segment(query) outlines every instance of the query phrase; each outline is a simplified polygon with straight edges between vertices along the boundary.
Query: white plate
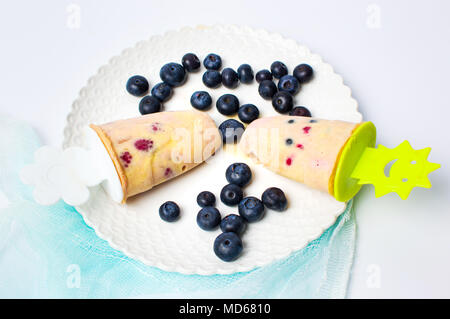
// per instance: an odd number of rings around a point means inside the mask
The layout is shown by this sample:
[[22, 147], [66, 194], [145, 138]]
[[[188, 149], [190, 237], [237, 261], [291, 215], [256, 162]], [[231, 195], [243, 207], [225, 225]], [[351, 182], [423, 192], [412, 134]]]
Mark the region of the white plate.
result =
[[[213, 160], [173, 180], [129, 200], [126, 205], [117, 204], [110, 200], [101, 188], [94, 189], [90, 202], [76, 208], [100, 237], [108, 241], [111, 246], [144, 263], [168, 271], [174, 271], [186, 274], [225, 274], [247, 271], [287, 256], [294, 251], [302, 248], [322, 234], [345, 209], [345, 204], [336, 201], [329, 195], [309, 188], [280, 176], [249, 162], [255, 178], [245, 190], [245, 194], [259, 197], [267, 187], [276, 186], [284, 190], [290, 204], [289, 209], [282, 213], [267, 211], [263, 220], [249, 226], [243, 237], [244, 249], [243, 255], [237, 261], [226, 263], [217, 258], [212, 250], [214, 239], [221, 231], [204, 232], [196, 224], [196, 215], [199, 209], [196, 203], [196, 195], [202, 190], [211, 190], [218, 199], [221, 188], [226, 184], [225, 171], [228, 164], [244, 160], [224, 151], [219, 151]], [[255, 71], [269, 67], [274, 60], [284, 61], [291, 72], [297, 64], [304, 62], [310, 64], [315, 70], [314, 80], [303, 86], [296, 98], [296, 105], [306, 105], [315, 117], [360, 122], [362, 117], [348, 87], [344, 85], [341, 77], [334, 73], [331, 66], [323, 62], [321, 58], [296, 42], [266, 31], [234, 26], [215, 26], [209, 27], [185, 28], [139, 42], [135, 47], [124, 50], [121, 55], [113, 58], [90, 79], [73, 105], [65, 131], [64, 147], [76, 145], [86, 146], [83, 128], [90, 123], [102, 123], [118, 119], [138, 116], [138, 99], [128, 94], [125, 89], [125, 83], [130, 76], [137, 74], [146, 76], [152, 86], [158, 83], [160, 66], [171, 61], [179, 62], [184, 53], [195, 52], [202, 60], [210, 51], [221, 55], [224, 67], [236, 68], [243, 63], [249, 63]], [[256, 80], [251, 85], [241, 84], [234, 90], [224, 88], [208, 89], [202, 83], [201, 78], [204, 67], [196, 74], [190, 74], [186, 84], [176, 89], [172, 99], [165, 104], [165, 110], [191, 109], [189, 98], [196, 89], [210, 91], [214, 101], [222, 94], [230, 92], [239, 97], [241, 104], [252, 103], [258, 106], [263, 116], [276, 115], [269, 101], [264, 100], [258, 95]], [[183, 211], [180, 220], [174, 223], [167, 223], [161, 220], [158, 214], [159, 205], [168, 200], [175, 200]], [[217, 207], [223, 215], [237, 213], [237, 209], [218, 203]], [[209, 113], [219, 125], [225, 118], [213, 108]]]

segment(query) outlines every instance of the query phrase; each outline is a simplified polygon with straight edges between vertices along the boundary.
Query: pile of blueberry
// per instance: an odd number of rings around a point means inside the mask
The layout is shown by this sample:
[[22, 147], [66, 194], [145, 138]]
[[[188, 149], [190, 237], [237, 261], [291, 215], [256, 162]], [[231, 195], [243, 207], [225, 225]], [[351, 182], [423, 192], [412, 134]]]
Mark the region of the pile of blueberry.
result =
[[150, 95], [147, 95], [150, 88], [149, 83], [145, 77], [138, 75], [130, 77], [126, 85], [127, 91], [132, 95], [139, 97], [143, 97], [140, 101], [139, 106], [139, 110], [142, 115], [159, 112], [162, 108], [162, 103], [170, 99], [173, 93], [173, 88], [180, 86], [185, 83], [187, 76], [187, 72], [196, 72], [200, 67], [200, 62], [197, 56], [191, 53], [186, 53], [182, 59], [182, 64], [171, 62], [164, 65], [160, 71], [160, 77], [162, 81], [154, 86], [151, 90]]
[[[245, 128], [243, 123], [248, 124], [255, 120], [259, 117], [259, 110], [254, 104], [246, 104], [241, 106], [238, 98], [232, 94], [223, 94], [216, 102], [216, 107], [218, 112], [226, 116], [234, 116], [237, 112], [240, 122], [234, 119], [228, 119], [219, 125], [219, 130], [222, 136], [224, 143], [236, 143], [240, 138]], [[205, 58], [203, 62], [204, 67], [207, 69], [202, 78], [203, 83], [209, 88], [218, 88], [221, 84], [226, 87], [232, 89], [237, 87], [239, 83], [243, 83], [248, 84], [252, 82], [254, 78], [254, 74], [250, 65], [244, 64], [238, 67], [237, 72], [231, 68], [227, 67], [220, 72], [222, 65], [222, 60], [220, 56], [211, 52]], [[203, 111], [208, 110], [211, 106], [213, 101], [209, 93], [205, 91], [197, 91], [192, 94], [190, 101], [192, 106], [197, 109]]]
[[229, 67], [222, 70], [222, 72], [218, 71], [222, 68], [222, 60], [220, 56], [213, 53], [209, 53], [205, 58], [203, 62], [204, 65], [207, 70], [203, 75], [202, 80], [205, 85], [210, 88], [216, 88], [222, 84], [228, 88], [236, 88], [239, 82], [244, 83], [250, 83], [253, 81], [254, 77], [253, 71], [250, 65], [246, 64], [242, 64], [236, 71]]
[[[270, 71], [266, 69], [257, 72], [256, 76], [256, 80], [259, 84], [258, 92], [262, 98], [272, 100], [272, 105], [276, 111], [283, 114], [289, 112], [290, 115], [311, 117], [311, 114], [307, 108], [302, 106], [294, 107], [294, 101], [293, 97], [300, 89], [302, 84], [309, 82], [313, 76], [313, 69], [307, 64], [301, 64], [295, 67], [292, 75], [288, 75], [288, 67], [282, 62], [276, 61], [271, 64]], [[273, 78], [278, 79], [278, 86], [273, 82]]]
[[[209, 53], [202, 62], [206, 70], [202, 77], [203, 84], [209, 88], [218, 88], [221, 84], [226, 87], [232, 89], [237, 87], [239, 83], [252, 84], [254, 77], [259, 84], [258, 91], [262, 98], [272, 100], [272, 105], [277, 112], [284, 114], [289, 112], [289, 115], [312, 117], [310, 111], [304, 106], [294, 106], [294, 96], [300, 89], [302, 85], [310, 81], [313, 76], [313, 69], [307, 64], [301, 64], [295, 67], [292, 75], [288, 75], [288, 67], [280, 61], [273, 62], [270, 68], [258, 71], [255, 76], [250, 64], [242, 64], [236, 71], [228, 67], [219, 72], [222, 67], [222, 58], [214, 53]], [[161, 111], [163, 102], [169, 100], [173, 93], [173, 89], [185, 83], [188, 72], [197, 72], [201, 66], [200, 59], [193, 53], [187, 53], [182, 57], [181, 64], [172, 62], [164, 65], [160, 71], [161, 82], [155, 85], [151, 90], [151, 94], [147, 95], [150, 88], [149, 83], [145, 77], [138, 75], [132, 76], [128, 81], [126, 87], [128, 92], [134, 96], [143, 97], [139, 104], [139, 112], [144, 115]], [[237, 143], [245, 128], [243, 123], [249, 124], [260, 116], [259, 108], [253, 104], [240, 105], [238, 98], [232, 94], [224, 94], [216, 102], [216, 108], [222, 115], [231, 116], [237, 114], [240, 121], [233, 119], [227, 119], [218, 126], [224, 143]], [[192, 94], [190, 101], [191, 105], [198, 110], [205, 111], [211, 107], [213, 101], [208, 91], [197, 91]], [[278, 83], [273, 82], [274, 78], [278, 79]]]
[[[225, 174], [228, 184], [223, 187], [220, 194], [220, 200], [228, 206], [238, 206], [239, 215], [235, 214], [228, 215], [222, 219], [219, 210], [214, 207], [216, 200], [215, 195], [207, 190], [198, 194], [197, 199], [198, 206], [202, 207], [197, 216], [197, 224], [204, 230], [215, 230], [219, 225], [222, 232], [214, 241], [214, 252], [221, 259], [225, 261], [232, 261], [238, 258], [243, 248], [241, 237], [248, 224], [261, 220], [264, 215], [265, 208], [283, 212], [287, 206], [287, 201], [283, 191], [275, 187], [268, 188], [262, 194], [261, 199], [251, 196], [245, 197], [242, 189], [250, 182], [252, 175], [250, 168], [245, 163], [234, 163], [228, 167]], [[292, 75], [288, 75], [288, 70], [285, 64], [279, 61], [273, 62], [269, 70], [265, 69], [258, 71], [255, 76], [250, 65], [242, 64], [236, 71], [228, 67], [219, 72], [222, 67], [222, 58], [218, 55], [210, 52], [202, 62], [206, 70], [201, 79], [207, 88], [218, 88], [221, 84], [226, 87], [232, 89], [237, 87], [239, 83], [252, 84], [254, 77], [259, 84], [258, 91], [261, 97], [271, 101], [274, 108], [278, 113], [300, 116], [311, 117], [311, 113], [306, 107], [300, 106], [294, 107], [294, 97], [299, 91], [302, 85], [310, 81], [313, 76], [313, 69], [307, 64], [301, 64], [295, 67]], [[164, 65], [160, 71], [161, 82], [155, 85], [151, 90], [149, 96], [150, 85], [145, 77], [138, 75], [133, 76], [127, 81], [126, 88], [130, 94], [142, 98], [139, 104], [139, 111], [143, 115], [161, 111], [163, 102], [169, 100], [173, 93], [173, 89], [185, 83], [188, 73], [198, 71], [201, 66], [200, 60], [194, 53], [187, 53], [182, 57], [181, 64], [172, 62]], [[232, 116], [237, 114], [240, 121], [233, 119], [227, 119], [218, 126], [224, 143], [236, 143], [245, 130], [244, 123], [248, 124], [257, 119], [260, 114], [258, 107], [252, 104], [240, 105], [239, 99], [234, 94], [223, 94], [216, 102], [217, 111], [226, 116]], [[207, 111], [211, 106], [213, 101], [209, 93], [205, 91], [196, 91], [191, 95], [190, 102], [196, 110]], [[174, 201], [168, 201], [161, 205], [159, 212], [161, 218], [168, 222], [175, 222], [180, 216], [180, 207]], [[279, 80], [276, 85], [273, 78]]]
[[[278, 188], [274, 187], [269, 188], [264, 191], [260, 199], [252, 196], [244, 197], [242, 188], [246, 186], [251, 181], [252, 173], [248, 165], [244, 163], [234, 163], [228, 167], [225, 174], [228, 184], [223, 187], [220, 194], [220, 199], [226, 206], [238, 206], [239, 215], [235, 214], [229, 214], [222, 219], [219, 210], [214, 207], [216, 200], [215, 195], [209, 191], [203, 191], [197, 195], [197, 203], [201, 208], [197, 215], [196, 221], [199, 227], [204, 230], [209, 231], [220, 227], [222, 233], [214, 240], [214, 252], [221, 260], [229, 262], [237, 259], [243, 250], [243, 246], [241, 237], [246, 228], [248, 223], [256, 222], [262, 219], [264, 215], [265, 207], [277, 211], [284, 211], [287, 207], [287, 200], [282, 190]], [[170, 222], [177, 220], [180, 214], [180, 210], [177, 204], [171, 201], [162, 204], [159, 210], [160, 215], [163, 220]]]

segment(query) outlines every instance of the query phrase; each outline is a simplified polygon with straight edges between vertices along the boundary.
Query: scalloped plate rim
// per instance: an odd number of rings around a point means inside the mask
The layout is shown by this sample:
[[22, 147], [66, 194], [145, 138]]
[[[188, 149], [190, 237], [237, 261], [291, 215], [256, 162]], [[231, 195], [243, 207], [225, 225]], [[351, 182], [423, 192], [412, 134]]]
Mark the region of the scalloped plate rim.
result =
[[[256, 262], [251, 267], [247, 266], [241, 266], [236, 268], [236, 270], [231, 272], [227, 269], [219, 268], [214, 271], [206, 271], [200, 267], [195, 270], [188, 270], [182, 266], [170, 267], [158, 261], [148, 259], [130, 252], [126, 247], [123, 247], [115, 242], [114, 238], [103, 233], [90, 219], [82, 207], [78, 206], [75, 208], [80, 214], [87, 225], [93, 229], [98, 236], [108, 242], [112, 248], [122, 252], [127, 256], [131, 258], [139, 261], [149, 266], [155, 267], [164, 271], [179, 273], [185, 275], [222, 275], [246, 272], [256, 269], [269, 264], [277, 260], [287, 257], [293, 253], [302, 249], [307, 246], [310, 242], [320, 237], [324, 231], [334, 224], [339, 216], [348, 208], [353, 204], [350, 200], [341, 210], [336, 210], [330, 219], [326, 226], [322, 227], [317, 233], [306, 238], [298, 245], [285, 250], [289, 252], [271, 256], [271, 258], [262, 263]], [[126, 51], [134, 49], [154, 38], [163, 37], [172, 33], [202, 29], [231, 28], [235, 30], [251, 30], [255, 33], [264, 33], [266, 36], [292, 42], [298, 47], [306, 51], [312, 56], [318, 58], [320, 62], [330, 68], [331, 72], [339, 78], [342, 87], [348, 91], [349, 98], [351, 99], [355, 106], [354, 112], [359, 115], [359, 120], [362, 121], [362, 115], [359, 111], [359, 106], [357, 101], [353, 98], [351, 88], [344, 84], [343, 76], [336, 73], [331, 65], [323, 61], [321, 56], [310, 51], [308, 47], [300, 44], [293, 39], [287, 38], [276, 32], [270, 32], [261, 28], [253, 28], [246, 26], [217, 24], [209, 26], [199, 25], [194, 27], [190, 26], [185, 26], [178, 29], [172, 29], [160, 34], [154, 35], [147, 39], [139, 41], [134, 45], [123, 50], [117, 55], [110, 58], [107, 63], [100, 66], [95, 74], [88, 78], [87, 83], [80, 90], [77, 97], [72, 104], [71, 110], [66, 118], [66, 124], [64, 130], [64, 136], [63, 147], [67, 146], [70, 135], [69, 129], [71, 124], [70, 118], [75, 115], [76, 111], [75, 104], [83, 98], [83, 93], [89, 85], [99, 73], [101, 69], [111, 64], [112, 61], [121, 57]]]

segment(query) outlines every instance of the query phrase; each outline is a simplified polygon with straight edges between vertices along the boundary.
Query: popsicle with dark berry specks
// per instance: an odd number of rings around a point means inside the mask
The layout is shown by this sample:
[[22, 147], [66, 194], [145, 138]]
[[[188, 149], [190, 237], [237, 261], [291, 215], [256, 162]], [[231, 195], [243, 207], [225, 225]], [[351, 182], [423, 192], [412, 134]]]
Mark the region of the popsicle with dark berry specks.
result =
[[276, 116], [259, 119], [251, 123], [247, 128], [240, 143], [240, 147], [246, 153], [277, 173], [307, 185], [333, 194], [332, 181], [340, 151], [345, 143], [359, 124], [341, 121], [321, 120], [307, 117], [289, 116]]
[[[406, 199], [414, 187], [430, 188], [431, 184], [427, 177], [429, 173], [439, 168], [439, 164], [428, 162], [427, 157], [431, 149], [414, 150], [407, 140], [403, 142], [395, 148], [390, 149], [380, 145], [375, 149], [376, 135], [376, 129], [372, 122], [352, 123], [343, 121], [318, 119], [296, 116], [276, 116], [255, 120], [247, 127], [241, 139], [240, 148], [247, 155], [255, 159], [276, 173], [305, 184], [313, 188], [327, 192], [339, 201], [348, 201], [357, 193], [364, 184], [373, 184], [375, 188], [375, 196], [379, 197], [391, 192], [396, 192], [402, 199]], [[388, 174], [385, 173], [389, 163], [393, 163]]]

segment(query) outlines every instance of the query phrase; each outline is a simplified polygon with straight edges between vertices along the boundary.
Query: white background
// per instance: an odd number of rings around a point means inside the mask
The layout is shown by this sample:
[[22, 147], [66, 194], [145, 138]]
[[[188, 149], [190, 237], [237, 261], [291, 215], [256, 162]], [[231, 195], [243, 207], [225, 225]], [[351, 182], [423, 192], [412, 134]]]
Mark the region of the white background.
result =
[[[364, 1], [287, 1], [245, 0], [209, 1], [30, 1], [2, 2], [0, 10], [0, 37], [2, 41], [0, 65], [0, 111], [31, 123], [46, 144], [61, 145], [65, 118], [80, 90], [101, 65], [138, 41], [187, 25], [210, 24], [241, 24], [280, 33], [305, 45], [329, 62], [352, 89], [365, 119], [373, 121], [378, 128], [378, 143], [392, 148], [407, 138], [414, 148], [433, 147], [429, 160], [443, 166], [430, 175], [433, 186], [432, 190], [415, 188], [406, 202], [393, 193], [376, 200], [372, 186], [365, 187], [355, 199], [358, 229], [357, 248], [348, 296], [352, 298], [367, 298], [450, 297], [450, 260], [449, 139], [447, 118], [450, 114], [450, 1]], [[71, 17], [78, 12], [80, 16], [79, 26]]]

